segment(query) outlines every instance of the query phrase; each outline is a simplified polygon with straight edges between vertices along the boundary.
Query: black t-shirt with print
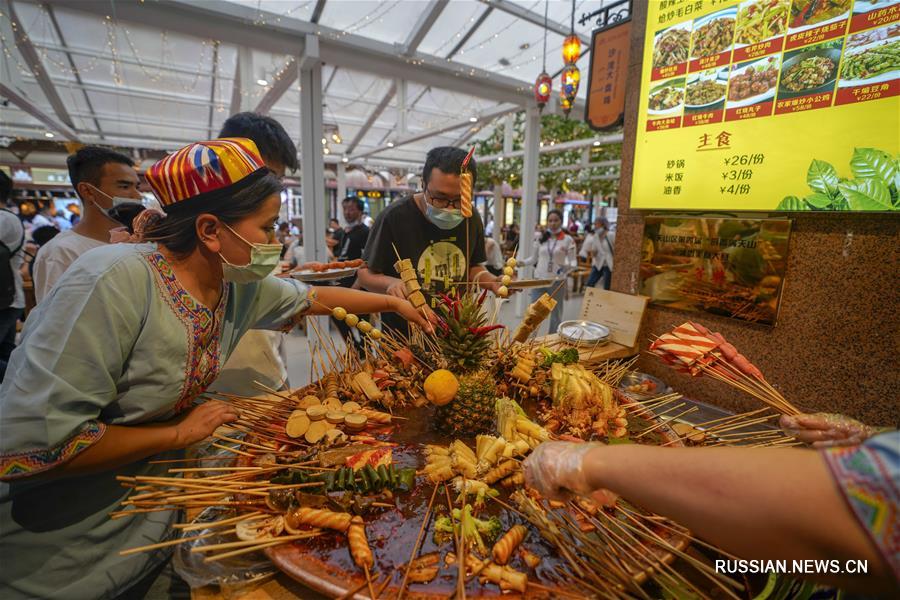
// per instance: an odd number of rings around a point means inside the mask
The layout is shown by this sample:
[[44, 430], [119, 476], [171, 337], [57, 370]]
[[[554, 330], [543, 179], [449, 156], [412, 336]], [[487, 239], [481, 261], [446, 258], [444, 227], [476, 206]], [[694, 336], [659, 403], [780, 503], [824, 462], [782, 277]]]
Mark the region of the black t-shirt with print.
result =
[[[429, 301], [432, 294], [444, 291], [448, 283], [468, 281], [468, 267], [485, 264], [486, 260], [484, 229], [480, 215], [476, 212], [453, 230], [444, 230], [431, 223], [423, 214], [411, 196], [405, 196], [394, 201], [379, 214], [372, 228], [363, 257], [372, 272], [400, 278], [394, 266], [398, 256], [410, 259], [416, 269], [422, 289]], [[387, 326], [405, 331], [404, 320], [392, 313], [385, 313], [382, 318]]]
[[[342, 262], [354, 260], [361, 258], [369, 235], [369, 228], [360, 222], [348, 232], [341, 230], [343, 237], [340, 246], [335, 248], [336, 252], [337, 260]], [[339, 281], [339, 285], [343, 287], [352, 287], [356, 279], [355, 275]]]

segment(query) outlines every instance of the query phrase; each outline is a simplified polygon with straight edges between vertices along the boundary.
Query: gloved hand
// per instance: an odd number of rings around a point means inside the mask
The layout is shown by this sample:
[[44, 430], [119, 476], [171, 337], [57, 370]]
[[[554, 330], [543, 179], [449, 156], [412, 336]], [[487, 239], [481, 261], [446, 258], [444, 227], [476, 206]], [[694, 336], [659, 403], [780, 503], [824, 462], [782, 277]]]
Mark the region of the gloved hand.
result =
[[[545, 442], [537, 447], [524, 462], [526, 485], [535, 489], [545, 498], [552, 500], [567, 500], [574, 494], [589, 497], [596, 491], [588, 482], [583, 466], [584, 457], [590, 451], [604, 445], [597, 443]], [[601, 494], [596, 499], [607, 504], [608, 499]]]
[[803, 442], [812, 445], [817, 448], [858, 445], [879, 431], [845, 415], [825, 413], [815, 413], [813, 414], [803, 414], [792, 416], [784, 415], [780, 418], [779, 425], [785, 432]]

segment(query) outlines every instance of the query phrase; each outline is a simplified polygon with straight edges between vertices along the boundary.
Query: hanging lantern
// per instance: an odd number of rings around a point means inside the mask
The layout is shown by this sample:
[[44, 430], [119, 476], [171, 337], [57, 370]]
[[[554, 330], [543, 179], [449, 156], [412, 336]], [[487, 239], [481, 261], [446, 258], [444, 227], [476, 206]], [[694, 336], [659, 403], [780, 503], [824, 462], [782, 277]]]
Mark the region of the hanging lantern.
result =
[[580, 56], [581, 46], [580, 38], [576, 35], [573, 34], [566, 37], [563, 43], [562, 50], [565, 65], [574, 64]]
[[576, 65], [570, 64], [565, 67], [561, 74], [561, 88], [560, 90], [561, 104], [566, 115], [569, 113], [577, 95], [580, 81], [580, 71]]
[[533, 90], [536, 102], [540, 110], [542, 110], [549, 100], [552, 92], [552, 79], [547, 72], [542, 72], [536, 79]]

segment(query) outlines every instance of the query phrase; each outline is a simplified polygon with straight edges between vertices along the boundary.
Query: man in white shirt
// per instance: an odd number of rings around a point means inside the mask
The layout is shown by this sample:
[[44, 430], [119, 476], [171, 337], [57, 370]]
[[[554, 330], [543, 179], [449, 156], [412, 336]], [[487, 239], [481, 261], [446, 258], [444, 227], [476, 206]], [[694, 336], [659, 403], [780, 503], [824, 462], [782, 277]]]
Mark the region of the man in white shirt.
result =
[[601, 278], [603, 279], [603, 289], [609, 290], [613, 265], [615, 234], [610, 231], [609, 220], [601, 217], [594, 220], [594, 232], [587, 237], [581, 249], [580, 256], [586, 259], [590, 257], [592, 261], [592, 269], [586, 287], [594, 287]]
[[4, 271], [1, 275], [3, 302], [0, 306], [0, 382], [5, 374], [7, 362], [15, 346], [16, 324], [22, 313], [25, 306], [21, 268], [24, 260], [25, 228], [17, 215], [5, 208], [12, 190], [12, 180], [0, 170], [0, 241], [6, 248], [4, 255], [9, 257], [8, 265], [0, 265]]
[[105, 148], [94, 146], [84, 146], [66, 159], [71, 182], [83, 205], [82, 218], [74, 227], [61, 233], [40, 249], [34, 262], [33, 277], [36, 302], [40, 302], [50, 291], [57, 280], [77, 258], [89, 250], [110, 243], [109, 231], [124, 224], [111, 216], [117, 214], [112, 210], [125, 204], [140, 205], [141, 196], [138, 190], [139, 180], [133, 162], [129, 157]]

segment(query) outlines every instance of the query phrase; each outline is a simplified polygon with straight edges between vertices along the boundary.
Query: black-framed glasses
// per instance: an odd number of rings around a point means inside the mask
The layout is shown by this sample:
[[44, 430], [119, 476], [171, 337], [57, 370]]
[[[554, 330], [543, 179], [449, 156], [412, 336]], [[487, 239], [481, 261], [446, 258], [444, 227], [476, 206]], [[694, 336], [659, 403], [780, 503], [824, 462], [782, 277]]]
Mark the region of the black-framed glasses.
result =
[[427, 188], [424, 191], [426, 201], [436, 208], [444, 209], [451, 208], [461, 208], [461, 197], [458, 197], [450, 199], [443, 197], [434, 197]]

